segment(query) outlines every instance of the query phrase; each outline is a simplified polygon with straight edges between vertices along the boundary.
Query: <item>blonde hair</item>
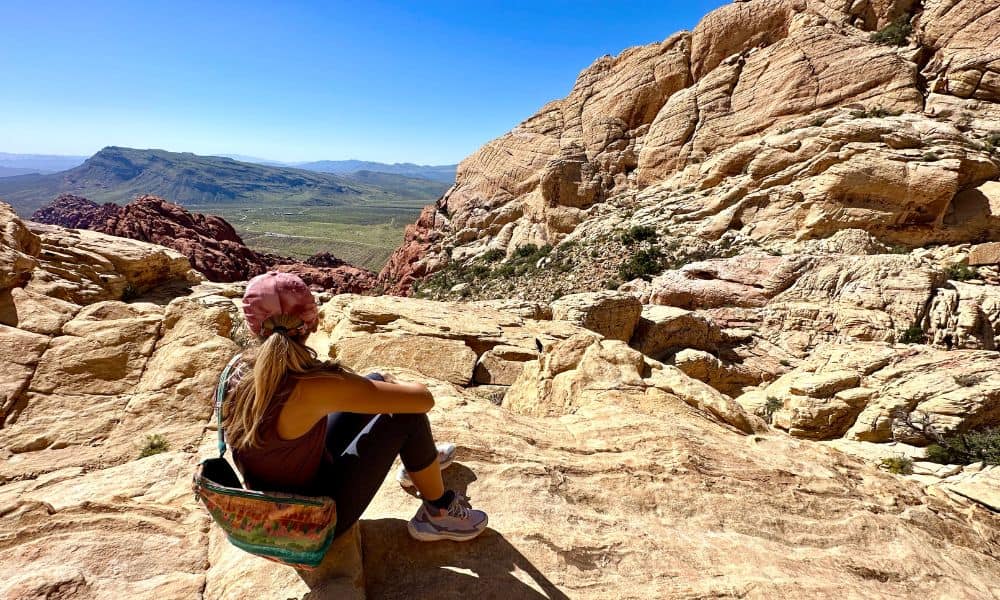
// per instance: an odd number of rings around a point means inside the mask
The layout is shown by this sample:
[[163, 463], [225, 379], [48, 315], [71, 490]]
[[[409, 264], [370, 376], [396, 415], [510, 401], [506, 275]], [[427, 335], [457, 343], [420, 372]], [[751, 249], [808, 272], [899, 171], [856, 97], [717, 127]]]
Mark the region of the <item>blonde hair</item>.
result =
[[[224, 411], [225, 434], [228, 442], [235, 448], [259, 447], [262, 442], [260, 427], [266, 414], [272, 406], [275, 396], [287, 376], [316, 374], [324, 372], [343, 372], [343, 368], [335, 362], [319, 360], [315, 351], [304, 344], [305, 334], [301, 332], [302, 320], [296, 316], [278, 315], [265, 320], [261, 329], [265, 336], [256, 338], [256, 348], [246, 353], [243, 360], [251, 372], [240, 379], [232, 396], [228, 410]], [[298, 330], [297, 335], [289, 333]]]

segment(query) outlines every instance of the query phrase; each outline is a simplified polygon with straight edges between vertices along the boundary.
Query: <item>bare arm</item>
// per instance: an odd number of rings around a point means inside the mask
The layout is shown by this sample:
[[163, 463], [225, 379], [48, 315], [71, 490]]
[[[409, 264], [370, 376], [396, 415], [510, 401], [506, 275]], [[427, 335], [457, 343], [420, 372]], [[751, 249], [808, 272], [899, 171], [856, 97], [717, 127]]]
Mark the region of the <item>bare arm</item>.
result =
[[308, 377], [300, 379], [294, 391], [292, 400], [299, 410], [308, 418], [314, 419], [333, 412], [351, 412], [371, 414], [386, 413], [426, 413], [434, 406], [433, 397], [425, 385], [413, 382], [399, 382], [393, 378], [393, 382], [371, 380], [355, 374], [345, 372], [314, 377]]

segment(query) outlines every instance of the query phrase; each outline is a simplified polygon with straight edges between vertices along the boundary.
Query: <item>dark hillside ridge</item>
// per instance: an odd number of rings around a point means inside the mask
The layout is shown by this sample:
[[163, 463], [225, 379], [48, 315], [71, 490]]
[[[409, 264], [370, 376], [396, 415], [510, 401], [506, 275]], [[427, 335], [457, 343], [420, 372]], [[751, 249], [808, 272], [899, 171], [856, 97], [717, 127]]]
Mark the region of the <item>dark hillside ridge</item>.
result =
[[271, 204], [286, 206], [300, 205], [347, 206], [380, 202], [411, 203], [416, 206], [439, 197], [448, 187], [444, 184], [430, 184], [425, 180], [391, 180], [383, 187], [341, 176], [299, 169], [240, 162], [232, 159], [150, 149], [142, 150], [109, 146], [73, 169], [48, 175], [26, 175], [0, 179], [0, 197], [12, 204], [19, 213], [26, 216], [39, 209], [52, 198], [67, 193], [86, 197], [98, 202], [126, 203], [137, 196], [149, 194], [168, 197], [183, 205], [242, 204], [257, 206]]

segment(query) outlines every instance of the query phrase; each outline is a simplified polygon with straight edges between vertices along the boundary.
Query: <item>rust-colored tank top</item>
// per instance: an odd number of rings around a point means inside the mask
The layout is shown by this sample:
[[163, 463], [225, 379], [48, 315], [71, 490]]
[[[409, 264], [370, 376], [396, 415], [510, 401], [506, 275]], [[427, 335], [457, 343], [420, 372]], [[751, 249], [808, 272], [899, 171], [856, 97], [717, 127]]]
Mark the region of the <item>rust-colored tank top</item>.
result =
[[[289, 440], [282, 439], [277, 433], [277, 419], [284, 404], [291, 394], [297, 381], [294, 377], [286, 377], [275, 396], [275, 400], [264, 416], [260, 428], [262, 442], [260, 446], [232, 450], [234, 461], [243, 476], [246, 486], [250, 489], [306, 494], [315, 493], [318, 476], [325, 450], [326, 419], [319, 419], [311, 429], [300, 437]], [[240, 379], [251, 371], [245, 363], [240, 363], [227, 383], [227, 399], [230, 397]]]

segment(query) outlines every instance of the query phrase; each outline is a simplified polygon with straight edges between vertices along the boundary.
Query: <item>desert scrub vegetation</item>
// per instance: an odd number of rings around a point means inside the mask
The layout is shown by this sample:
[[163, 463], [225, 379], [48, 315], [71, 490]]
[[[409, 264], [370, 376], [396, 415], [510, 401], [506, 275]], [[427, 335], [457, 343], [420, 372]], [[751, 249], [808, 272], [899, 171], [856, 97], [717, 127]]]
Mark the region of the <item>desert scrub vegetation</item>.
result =
[[899, 110], [895, 111], [884, 108], [880, 106], [876, 106], [865, 110], [856, 110], [851, 112], [851, 116], [856, 119], [869, 118], [880, 118], [893, 117], [902, 115], [903, 111]]
[[926, 448], [926, 457], [928, 461], [943, 464], [954, 464], [967, 465], [980, 462], [989, 465], [1000, 465], [1000, 427], [987, 427], [966, 431], [943, 434], [937, 426], [932, 416], [922, 412], [913, 414], [900, 410], [892, 412], [893, 439], [896, 439], [896, 430], [905, 430], [917, 434], [932, 443]]
[[654, 241], [658, 236], [656, 229], [653, 227], [645, 225], [637, 225], [631, 227], [620, 235], [620, 239], [622, 243], [628, 246], [632, 246], [645, 241]]
[[899, 475], [907, 475], [913, 473], [913, 459], [905, 455], [895, 455], [882, 458], [879, 463], [879, 467], [891, 473]]
[[915, 323], [908, 327], [899, 337], [899, 343], [906, 344], [920, 344], [925, 342], [926, 337], [922, 328], [920, 325]]
[[774, 413], [783, 407], [783, 401], [776, 397], [772, 396], [768, 396], [765, 404], [758, 409], [758, 416], [762, 417], [768, 424], [772, 423]]
[[983, 146], [985, 150], [990, 153], [994, 153], [1000, 150], [1000, 132], [992, 132], [986, 136], [983, 143]]
[[650, 247], [642, 249], [634, 254], [623, 264], [619, 268], [619, 274], [624, 281], [630, 281], [638, 278], [646, 280], [651, 280], [653, 276], [658, 274], [663, 270], [664, 260], [663, 252], [658, 247], [654, 245]]
[[928, 461], [944, 464], [961, 464], [965, 465], [980, 462], [990, 465], [1000, 465], [1000, 428], [993, 427], [981, 430], [942, 436], [927, 448], [926, 453]]
[[882, 45], [902, 47], [908, 45], [909, 39], [913, 32], [911, 21], [911, 15], [905, 14], [899, 17], [879, 31], [871, 34], [870, 39], [871, 42]]
[[165, 452], [169, 450], [169, 443], [162, 435], [158, 434], [146, 435], [145, 443], [139, 454], [139, 458], [143, 458]]
[[979, 278], [978, 269], [960, 263], [949, 266], [946, 271], [948, 279], [956, 281], [966, 281]]
[[[553, 254], [553, 246], [549, 244], [541, 246], [529, 243], [516, 247], [510, 257], [505, 260], [506, 253], [499, 249], [492, 249], [470, 261], [463, 262], [453, 261], [418, 284], [414, 286], [413, 292], [416, 297], [428, 298], [447, 293], [458, 284], [474, 285], [497, 279], [509, 279], [532, 273], [539, 269], [539, 261]], [[550, 257], [547, 263], [541, 266], [551, 268], [563, 272], [570, 270], [572, 266], [565, 252], [559, 252], [557, 256]], [[465, 298], [473, 294], [471, 289], [463, 288], [460, 295]]]
[[121, 301], [128, 303], [133, 301], [140, 296], [140, 289], [131, 282], [127, 282], [124, 287], [121, 294]]

